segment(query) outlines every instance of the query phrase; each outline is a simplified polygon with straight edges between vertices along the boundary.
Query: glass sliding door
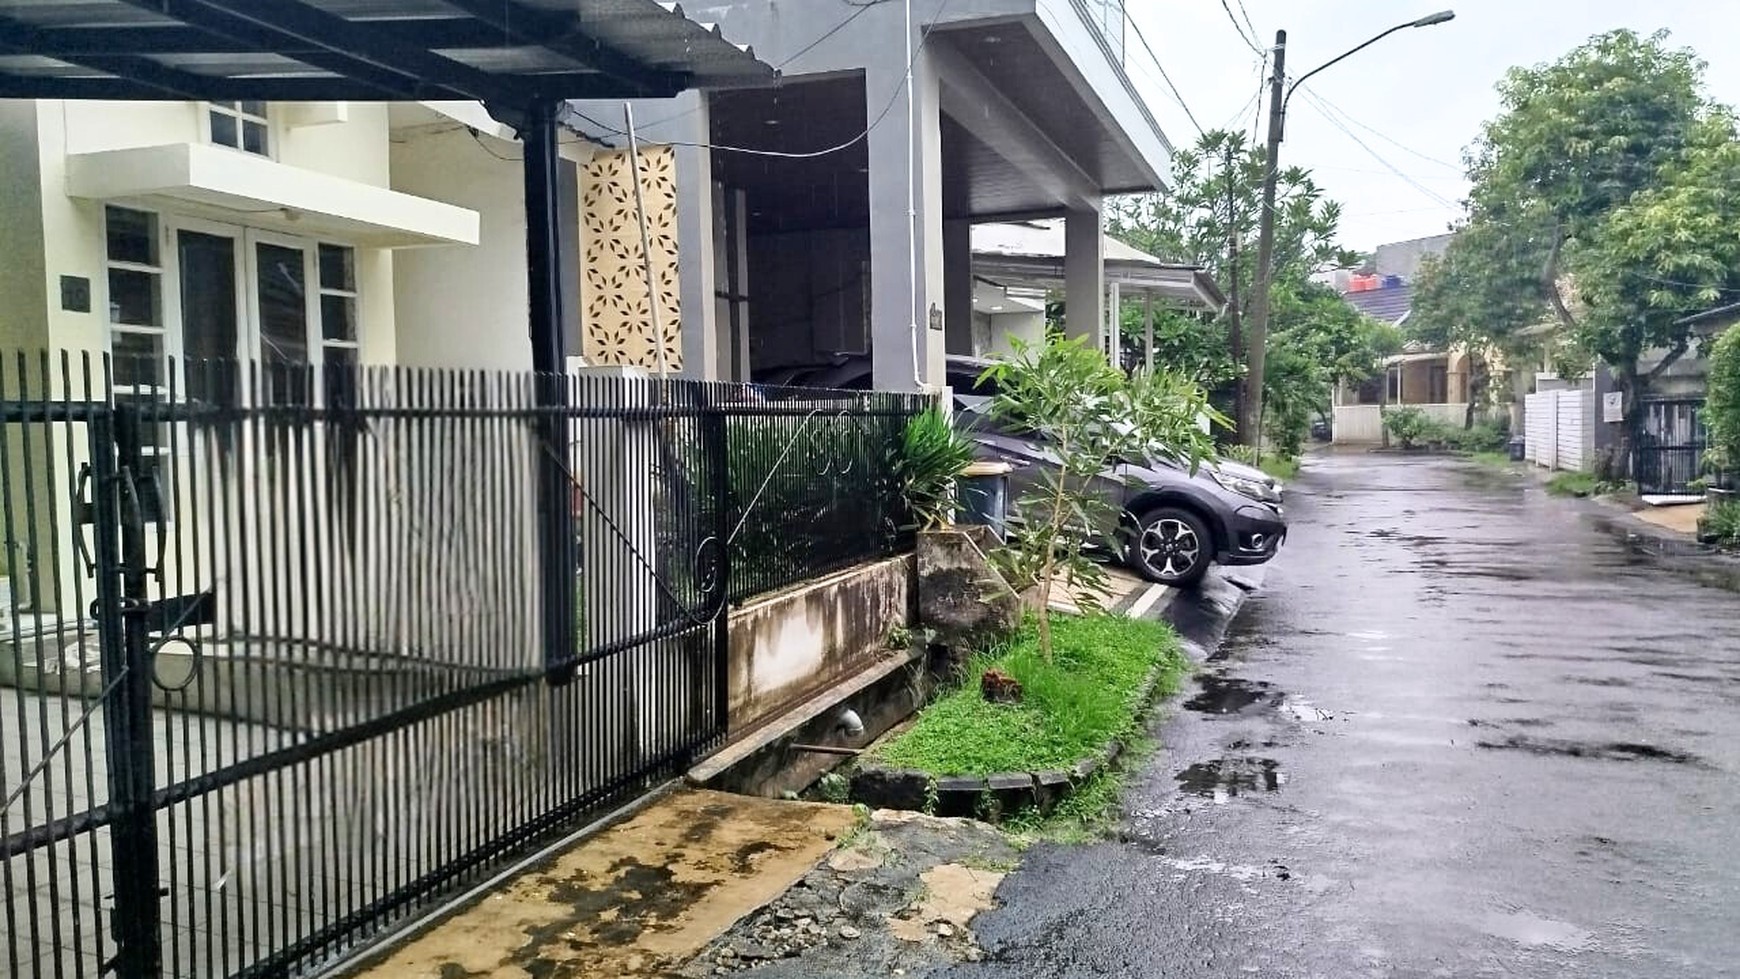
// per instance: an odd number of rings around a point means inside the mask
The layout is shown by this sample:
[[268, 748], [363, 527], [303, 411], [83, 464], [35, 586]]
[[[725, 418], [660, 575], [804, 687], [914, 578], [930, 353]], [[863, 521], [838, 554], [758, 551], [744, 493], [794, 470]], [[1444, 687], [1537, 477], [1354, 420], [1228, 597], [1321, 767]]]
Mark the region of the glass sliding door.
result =
[[284, 405], [309, 405], [313, 403], [308, 366], [310, 362], [310, 340], [309, 251], [305, 246], [262, 239], [253, 240], [253, 300], [257, 321], [262, 403]]
[[235, 236], [183, 229], [176, 234], [180, 299], [181, 353], [184, 366], [185, 395], [192, 400], [231, 406], [240, 404], [240, 377], [236, 365], [242, 354], [237, 241]]

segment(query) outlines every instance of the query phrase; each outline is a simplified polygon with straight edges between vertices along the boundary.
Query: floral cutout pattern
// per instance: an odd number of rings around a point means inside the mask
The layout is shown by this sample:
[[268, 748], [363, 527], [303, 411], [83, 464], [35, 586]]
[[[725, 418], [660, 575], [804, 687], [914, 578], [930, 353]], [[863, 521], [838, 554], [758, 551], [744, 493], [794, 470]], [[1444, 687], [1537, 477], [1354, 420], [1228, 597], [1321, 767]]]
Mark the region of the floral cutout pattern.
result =
[[658, 369], [661, 345], [667, 371], [682, 369], [681, 312], [679, 294], [675, 154], [670, 146], [643, 147], [638, 156], [658, 303], [659, 337], [653, 337], [652, 313], [629, 155], [626, 151], [600, 151], [583, 169], [581, 185], [583, 352], [589, 364]]

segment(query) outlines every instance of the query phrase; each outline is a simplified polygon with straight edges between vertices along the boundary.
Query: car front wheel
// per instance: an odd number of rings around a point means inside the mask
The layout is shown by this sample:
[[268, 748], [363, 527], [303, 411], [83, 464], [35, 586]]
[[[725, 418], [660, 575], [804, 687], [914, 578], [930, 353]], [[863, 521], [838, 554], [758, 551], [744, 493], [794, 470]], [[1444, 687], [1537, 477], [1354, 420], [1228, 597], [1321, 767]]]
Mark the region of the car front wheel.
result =
[[1186, 587], [1196, 584], [1205, 574], [1213, 560], [1212, 536], [1200, 518], [1190, 511], [1174, 508], [1163, 508], [1146, 513], [1137, 521], [1137, 531], [1128, 555], [1133, 568], [1148, 580], [1175, 587]]

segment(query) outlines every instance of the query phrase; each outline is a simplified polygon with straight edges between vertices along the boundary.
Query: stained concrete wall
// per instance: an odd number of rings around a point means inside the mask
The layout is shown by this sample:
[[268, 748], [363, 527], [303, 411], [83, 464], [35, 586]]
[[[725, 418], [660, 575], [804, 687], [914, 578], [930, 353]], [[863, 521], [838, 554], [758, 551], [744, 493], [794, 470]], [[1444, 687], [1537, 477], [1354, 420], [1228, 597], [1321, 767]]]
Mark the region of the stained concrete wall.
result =
[[913, 621], [913, 557], [904, 556], [862, 566], [771, 597], [734, 611], [730, 616], [729, 665], [729, 715], [731, 732], [744, 731], [866, 667], [886, 652], [886, 640], [894, 629], [910, 627]]

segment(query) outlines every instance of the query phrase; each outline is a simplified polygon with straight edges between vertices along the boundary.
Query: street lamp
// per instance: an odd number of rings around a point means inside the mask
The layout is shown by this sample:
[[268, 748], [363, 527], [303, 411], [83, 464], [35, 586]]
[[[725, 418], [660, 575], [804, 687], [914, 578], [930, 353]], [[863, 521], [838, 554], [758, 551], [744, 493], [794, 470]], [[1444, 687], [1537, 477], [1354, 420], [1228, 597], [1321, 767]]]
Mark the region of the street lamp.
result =
[[1306, 73], [1286, 87], [1285, 65], [1286, 31], [1277, 30], [1274, 51], [1274, 70], [1271, 85], [1266, 161], [1253, 306], [1247, 337], [1247, 372], [1244, 382], [1244, 395], [1239, 401], [1238, 434], [1243, 444], [1260, 446], [1266, 335], [1269, 315], [1274, 242], [1274, 214], [1278, 177], [1278, 154], [1284, 131], [1286, 107], [1294, 91], [1309, 78], [1398, 31], [1432, 26], [1450, 21], [1456, 16], [1452, 10], [1445, 10], [1394, 26]]

